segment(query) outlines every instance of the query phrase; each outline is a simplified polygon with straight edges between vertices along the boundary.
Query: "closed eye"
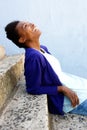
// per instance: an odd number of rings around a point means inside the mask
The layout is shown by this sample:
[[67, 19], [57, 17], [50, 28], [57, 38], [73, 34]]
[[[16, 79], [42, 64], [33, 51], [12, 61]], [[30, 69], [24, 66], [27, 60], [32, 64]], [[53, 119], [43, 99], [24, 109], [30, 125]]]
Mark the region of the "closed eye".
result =
[[22, 27], [24, 30], [28, 28], [28, 29], [32, 30], [33, 29], [35, 25], [31, 23], [24, 23]]
[[26, 29], [28, 25], [27, 24], [23, 24], [23, 29]]

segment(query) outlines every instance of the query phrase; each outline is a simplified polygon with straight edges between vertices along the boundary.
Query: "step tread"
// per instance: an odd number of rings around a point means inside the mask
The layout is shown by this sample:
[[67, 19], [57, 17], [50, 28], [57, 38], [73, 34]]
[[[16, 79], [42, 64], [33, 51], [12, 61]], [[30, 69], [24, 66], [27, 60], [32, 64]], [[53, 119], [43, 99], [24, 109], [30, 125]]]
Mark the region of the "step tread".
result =
[[70, 113], [66, 114], [63, 116], [50, 114], [49, 117], [50, 115], [50, 126], [51, 124], [50, 128], [52, 128], [49, 130], [87, 130], [87, 116], [78, 115], [74, 114], [68, 114]]
[[26, 93], [25, 88], [25, 80], [23, 75], [20, 81], [19, 81], [17, 85], [18, 89], [16, 93], [11, 100], [7, 106], [4, 110], [1, 116], [0, 121], [0, 130], [46, 130], [50, 129], [48, 127], [48, 114], [47, 103], [47, 99], [46, 95], [31, 95]]

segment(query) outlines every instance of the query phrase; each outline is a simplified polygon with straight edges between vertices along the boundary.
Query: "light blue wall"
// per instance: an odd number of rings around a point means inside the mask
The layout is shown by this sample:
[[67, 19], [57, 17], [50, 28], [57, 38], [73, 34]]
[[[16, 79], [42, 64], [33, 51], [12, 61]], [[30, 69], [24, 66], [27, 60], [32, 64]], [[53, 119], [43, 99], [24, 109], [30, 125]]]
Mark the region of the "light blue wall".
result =
[[36, 24], [42, 31], [42, 35], [40, 39], [41, 43], [42, 44], [47, 45], [47, 46], [52, 53], [53, 54], [60, 60], [62, 67], [63, 71], [69, 72], [87, 78], [87, 71], [86, 73], [87, 67], [87, 62], [86, 58], [87, 52], [87, 0], [0, 0], [0, 42], [4, 47], [5, 45], [7, 55], [15, 54], [18, 53], [22, 53], [23, 51], [18, 48], [11, 42], [5, 38], [5, 35], [4, 28], [7, 23], [14, 20], [27, 20]]

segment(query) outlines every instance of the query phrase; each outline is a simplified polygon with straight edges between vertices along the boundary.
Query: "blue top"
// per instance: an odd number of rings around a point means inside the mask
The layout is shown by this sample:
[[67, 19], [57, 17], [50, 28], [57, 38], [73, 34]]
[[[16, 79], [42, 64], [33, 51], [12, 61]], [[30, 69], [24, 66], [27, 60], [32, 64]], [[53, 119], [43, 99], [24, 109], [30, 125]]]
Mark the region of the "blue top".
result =
[[[55, 114], [59, 114], [63, 115], [64, 114], [62, 110], [63, 110], [63, 106], [64, 96], [63, 94], [58, 92], [57, 89], [58, 86], [62, 85], [62, 84], [59, 79], [58, 77], [47, 60], [39, 51], [32, 48], [26, 48], [25, 53], [25, 62], [24, 66], [25, 72], [26, 87], [27, 92], [31, 94], [47, 94], [48, 100], [48, 106], [49, 112]], [[43, 48], [46, 52], [50, 54], [45, 46], [41, 46], [41, 48]]]

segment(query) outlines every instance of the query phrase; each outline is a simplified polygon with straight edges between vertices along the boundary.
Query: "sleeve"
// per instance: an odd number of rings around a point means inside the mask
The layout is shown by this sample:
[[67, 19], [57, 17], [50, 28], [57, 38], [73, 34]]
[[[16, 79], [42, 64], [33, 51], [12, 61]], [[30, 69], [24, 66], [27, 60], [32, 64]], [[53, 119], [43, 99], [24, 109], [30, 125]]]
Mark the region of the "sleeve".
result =
[[42, 74], [42, 70], [43, 68], [42, 67], [39, 59], [34, 57], [33, 59], [32, 57], [32, 60], [27, 61], [26, 66], [26, 71], [27, 69], [25, 76], [26, 74], [25, 78], [26, 76], [26, 80], [27, 92], [31, 94], [39, 94], [37, 95], [42, 94], [54, 95], [58, 94], [57, 87], [58, 86], [42, 86], [41, 84]]

